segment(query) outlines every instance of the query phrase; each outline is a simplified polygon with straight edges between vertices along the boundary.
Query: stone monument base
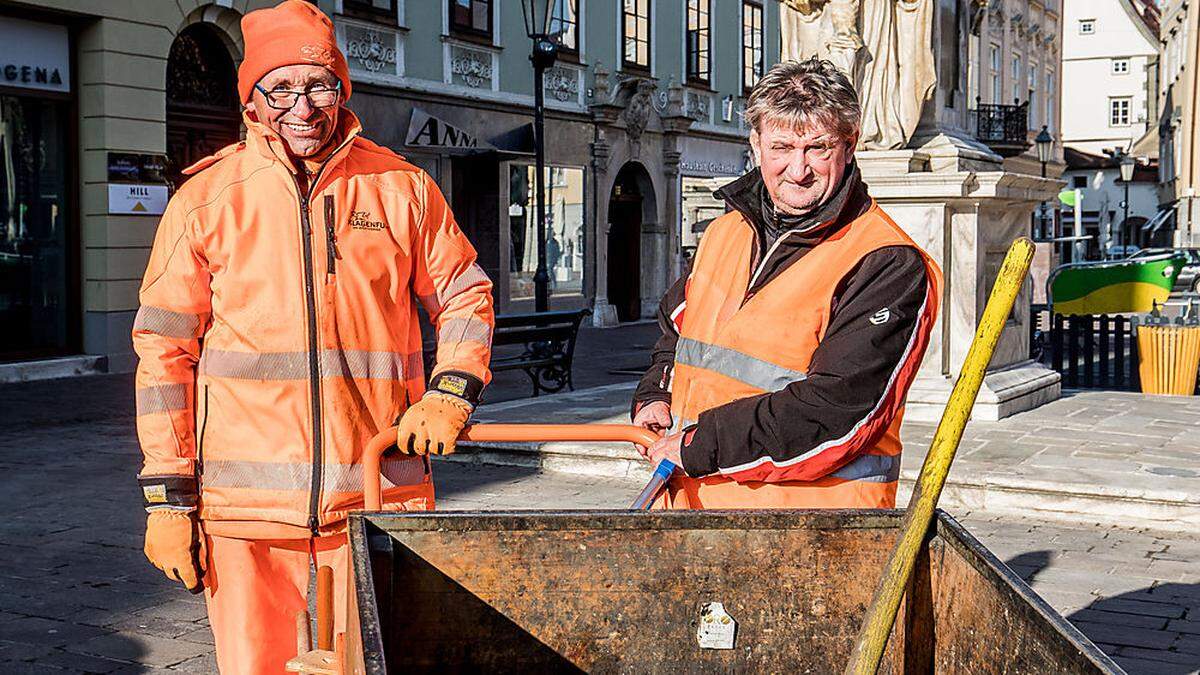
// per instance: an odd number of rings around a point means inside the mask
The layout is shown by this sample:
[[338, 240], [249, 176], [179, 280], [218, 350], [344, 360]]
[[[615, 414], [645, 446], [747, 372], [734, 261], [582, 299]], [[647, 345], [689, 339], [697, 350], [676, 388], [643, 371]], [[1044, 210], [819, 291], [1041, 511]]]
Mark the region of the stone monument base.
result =
[[591, 319], [594, 327], [603, 328], [609, 328], [618, 326], [619, 322], [615, 306], [602, 300], [597, 300], [593, 306]]
[[[870, 193], [894, 221], [939, 264], [944, 276], [939, 314], [922, 365], [908, 397], [906, 419], [937, 421], [942, 413], [976, 332], [992, 287], [1011, 242], [1029, 234], [1033, 208], [1056, 193], [1062, 182], [1004, 170], [999, 157], [972, 141], [938, 133], [914, 149], [858, 152], [857, 159]], [[976, 420], [997, 420], [1059, 398], [1061, 389], [1059, 374], [1030, 359], [1029, 340], [1031, 321], [1032, 284], [1027, 280], [1002, 331], [972, 414]]]
[[[985, 377], [973, 409], [971, 419], [987, 421], [996, 421], [1020, 412], [1027, 411], [1059, 398], [1061, 394], [1061, 375], [1039, 363], [1029, 361], [989, 372]], [[905, 420], [928, 422], [939, 421], [951, 393], [953, 382], [950, 378], [923, 374], [917, 377], [909, 392], [905, 410]]]

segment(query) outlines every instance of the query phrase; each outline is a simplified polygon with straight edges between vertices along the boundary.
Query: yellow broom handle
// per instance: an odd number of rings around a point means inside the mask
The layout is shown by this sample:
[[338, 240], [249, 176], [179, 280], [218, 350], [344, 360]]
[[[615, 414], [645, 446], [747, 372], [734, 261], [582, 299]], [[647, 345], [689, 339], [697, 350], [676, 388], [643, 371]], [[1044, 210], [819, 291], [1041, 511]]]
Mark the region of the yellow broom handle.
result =
[[877, 671], [904, 591], [931, 522], [936, 505], [989, 363], [1029, 268], [1034, 250], [1033, 242], [1023, 237], [1013, 242], [1004, 260], [958, 379], [954, 386], [920, 473], [901, 526], [901, 533], [867, 612], [845, 673], [859, 675], [873, 674]]

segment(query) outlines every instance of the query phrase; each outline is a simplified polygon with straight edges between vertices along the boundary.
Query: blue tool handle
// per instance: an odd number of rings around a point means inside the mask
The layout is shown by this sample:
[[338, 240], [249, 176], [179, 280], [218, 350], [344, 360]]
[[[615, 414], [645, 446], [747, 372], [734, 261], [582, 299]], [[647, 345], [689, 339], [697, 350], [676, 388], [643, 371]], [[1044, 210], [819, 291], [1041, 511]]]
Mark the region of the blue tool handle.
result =
[[656, 467], [647, 484], [634, 501], [630, 508], [634, 510], [648, 510], [650, 506], [658, 496], [677, 467], [674, 463], [667, 459], [663, 459]]

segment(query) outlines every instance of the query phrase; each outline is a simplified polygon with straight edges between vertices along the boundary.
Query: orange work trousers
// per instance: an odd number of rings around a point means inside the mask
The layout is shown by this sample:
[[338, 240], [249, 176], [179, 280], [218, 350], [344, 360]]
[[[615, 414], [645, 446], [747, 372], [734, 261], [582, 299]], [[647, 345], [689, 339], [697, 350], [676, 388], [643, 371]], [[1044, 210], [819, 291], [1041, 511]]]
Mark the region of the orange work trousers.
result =
[[296, 615], [308, 607], [307, 597], [311, 562], [315, 559], [317, 567], [329, 565], [334, 571], [335, 634], [344, 631], [349, 565], [349, 549], [347, 535], [343, 533], [306, 539], [252, 540], [207, 535], [208, 569], [204, 578], [207, 609], [215, 643], [218, 668], [223, 675], [271, 675], [285, 673], [285, 662], [297, 655]]

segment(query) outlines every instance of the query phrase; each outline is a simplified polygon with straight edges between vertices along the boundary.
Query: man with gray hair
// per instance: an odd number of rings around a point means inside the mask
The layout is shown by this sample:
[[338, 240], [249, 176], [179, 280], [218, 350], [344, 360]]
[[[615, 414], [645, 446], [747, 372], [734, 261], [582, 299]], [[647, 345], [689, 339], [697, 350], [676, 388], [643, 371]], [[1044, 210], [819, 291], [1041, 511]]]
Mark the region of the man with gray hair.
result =
[[634, 424], [667, 434], [644, 452], [650, 461], [669, 459], [679, 466], [658, 506], [666, 508], [893, 508], [901, 453], [899, 434], [904, 400], [928, 343], [937, 310], [941, 277], [940, 269], [869, 196], [853, 158], [861, 123], [859, 102], [851, 83], [831, 62], [814, 60], [776, 64], [753, 88], [745, 114], [757, 168], [718, 191], [732, 211], [714, 221], [704, 235], [690, 271], [665, 294], [658, 315], [663, 334], [653, 352], [652, 365], [633, 396]]

